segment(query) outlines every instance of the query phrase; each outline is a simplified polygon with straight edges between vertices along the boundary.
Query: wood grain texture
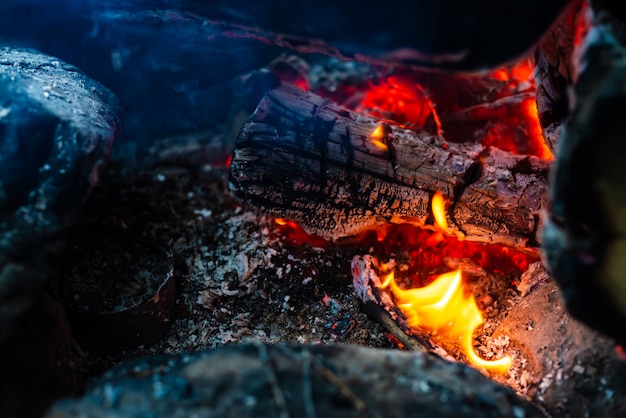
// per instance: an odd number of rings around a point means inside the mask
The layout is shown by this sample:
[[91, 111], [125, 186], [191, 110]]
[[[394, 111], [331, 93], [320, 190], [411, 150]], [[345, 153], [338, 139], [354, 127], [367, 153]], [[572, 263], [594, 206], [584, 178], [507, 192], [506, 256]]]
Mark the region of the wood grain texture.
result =
[[448, 143], [438, 136], [384, 125], [383, 148], [377, 147], [371, 140], [371, 134], [380, 122], [374, 119], [357, 114], [294, 86], [283, 84], [267, 94], [242, 129], [234, 151], [231, 166], [230, 189], [234, 196], [275, 216], [288, 218], [302, 225], [307, 231], [331, 240], [358, 234], [386, 223], [408, 223], [431, 228], [433, 221], [430, 209], [431, 196], [437, 191], [442, 192], [447, 202], [449, 232], [474, 241], [497, 243], [536, 251], [540, 214], [543, 207], [549, 163], [534, 157], [513, 155], [494, 148], [486, 148], [479, 144], [468, 145]]

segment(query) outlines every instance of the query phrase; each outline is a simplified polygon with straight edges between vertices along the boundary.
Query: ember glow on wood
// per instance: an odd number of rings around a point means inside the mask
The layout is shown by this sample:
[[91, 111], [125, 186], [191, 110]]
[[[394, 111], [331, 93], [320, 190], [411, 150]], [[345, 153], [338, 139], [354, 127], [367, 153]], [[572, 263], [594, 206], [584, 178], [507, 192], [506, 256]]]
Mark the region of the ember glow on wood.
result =
[[372, 143], [372, 135], [381, 124], [379, 120], [366, 117], [291, 85], [284, 84], [267, 94], [240, 132], [231, 166], [230, 189], [235, 196], [275, 216], [295, 221], [307, 231], [331, 240], [352, 236], [388, 223], [408, 223], [422, 227], [433, 224], [428, 204], [432, 193], [440, 189], [450, 203], [450, 234], [462, 236], [469, 240], [503, 244], [535, 252], [549, 162], [532, 156], [516, 155], [478, 144], [458, 144], [447, 142], [438, 136], [388, 125], [382, 140], [388, 148], [384, 150]]

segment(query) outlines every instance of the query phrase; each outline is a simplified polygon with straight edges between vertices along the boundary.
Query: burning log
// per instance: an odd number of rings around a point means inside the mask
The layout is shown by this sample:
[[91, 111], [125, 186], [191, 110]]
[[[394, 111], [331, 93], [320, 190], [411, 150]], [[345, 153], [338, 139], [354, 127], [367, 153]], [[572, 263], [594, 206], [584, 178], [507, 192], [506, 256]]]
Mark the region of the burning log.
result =
[[290, 85], [283, 84], [267, 94], [242, 129], [234, 151], [231, 166], [230, 188], [235, 196], [277, 217], [287, 218], [299, 223], [309, 232], [333, 240], [358, 234], [386, 223], [408, 223], [428, 228], [434, 222], [428, 206], [435, 191], [442, 191], [449, 215], [447, 232], [469, 240], [502, 244], [535, 252], [538, 246], [537, 231], [541, 223], [539, 214], [543, 207], [549, 162], [531, 156], [513, 155], [498, 149], [477, 144], [448, 144], [439, 135], [402, 129], [358, 114]]
[[574, 84], [575, 68], [574, 57], [585, 33], [588, 29], [589, 22], [586, 18], [587, 12], [587, 4], [581, 0], [574, 0], [570, 4], [551, 28], [549, 32], [541, 39], [535, 52], [536, 69], [535, 73], [536, 83], [536, 98], [539, 117], [542, 127], [543, 135], [549, 148], [555, 153], [557, 148], [562, 129], [562, 125], [569, 115], [569, 105], [568, 88]]

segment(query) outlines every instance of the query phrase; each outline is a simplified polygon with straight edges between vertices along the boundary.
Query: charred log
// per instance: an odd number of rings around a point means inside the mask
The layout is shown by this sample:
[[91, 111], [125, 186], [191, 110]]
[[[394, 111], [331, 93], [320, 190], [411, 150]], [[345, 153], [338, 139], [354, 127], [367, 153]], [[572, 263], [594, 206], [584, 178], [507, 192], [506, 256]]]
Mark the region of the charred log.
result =
[[562, 126], [569, 114], [569, 107], [568, 88], [574, 84], [576, 70], [574, 57], [576, 48], [588, 27], [585, 14], [586, 6], [582, 0], [576, 0], [571, 3], [539, 43], [535, 53], [536, 69], [536, 98], [539, 117], [545, 140], [550, 149], [555, 153], [561, 133]]
[[610, 25], [597, 25], [590, 33], [581, 71], [575, 89], [576, 104], [565, 130], [551, 182], [551, 215], [544, 232], [545, 249], [550, 267], [565, 296], [568, 308], [573, 315], [593, 327], [615, 338], [622, 344], [626, 343], [626, 190], [624, 186], [624, 168], [626, 164], [626, 144], [624, 140], [624, 115], [626, 111], [626, 49], [614, 36]]
[[380, 124], [377, 120], [362, 116], [290, 85], [282, 85], [267, 94], [241, 131], [235, 149], [231, 166], [230, 188], [235, 196], [275, 216], [287, 218], [299, 223], [309, 232], [332, 240], [354, 235], [387, 223], [408, 223], [425, 227], [433, 224], [429, 203], [434, 192], [441, 191], [448, 201], [449, 232], [474, 241], [497, 243], [535, 251], [540, 220], [539, 214], [543, 206], [549, 162], [534, 157], [513, 155], [497, 149], [476, 144], [449, 144], [436, 135], [415, 132], [388, 125], [382, 125], [384, 133], [379, 141], [372, 141], [372, 133]]
[[445, 361], [423, 353], [408, 353], [397, 350], [380, 350], [348, 345], [285, 345], [239, 344], [206, 351], [148, 358], [123, 365], [109, 372], [86, 393], [82, 399], [64, 401], [53, 407], [48, 416], [58, 418], [78, 416], [103, 417], [142, 417], [150, 414], [162, 416], [245, 417], [269, 416], [278, 417], [377, 417], [394, 416], [485, 417], [521, 416], [531, 418], [544, 416], [539, 409], [504, 387], [466, 366]]

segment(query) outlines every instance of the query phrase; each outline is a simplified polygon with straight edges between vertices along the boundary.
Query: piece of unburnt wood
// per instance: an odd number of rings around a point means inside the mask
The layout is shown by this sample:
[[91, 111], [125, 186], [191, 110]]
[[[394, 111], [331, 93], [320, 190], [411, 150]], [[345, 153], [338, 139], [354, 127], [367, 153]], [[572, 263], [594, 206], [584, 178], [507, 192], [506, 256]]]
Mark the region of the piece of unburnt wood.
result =
[[[444, 195], [449, 226], [447, 232], [475, 241], [502, 244], [535, 252], [538, 244], [537, 236], [546, 187], [546, 177], [550, 163], [534, 157], [515, 155], [478, 144], [460, 144], [448, 143], [438, 136], [387, 125], [336, 105], [325, 99], [291, 85], [283, 84], [267, 93], [243, 127], [236, 144], [231, 165], [230, 188], [234, 196], [275, 216], [287, 218], [299, 223], [307, 231], [332, 240], [355, 235], [387, 223], [408, 223], [424, 227], [434, 224], [429, 205], [433, 194], [438, 191]], [[383, 132], [378, 145], [372, 139], [372, 133], [381, 124]]]

